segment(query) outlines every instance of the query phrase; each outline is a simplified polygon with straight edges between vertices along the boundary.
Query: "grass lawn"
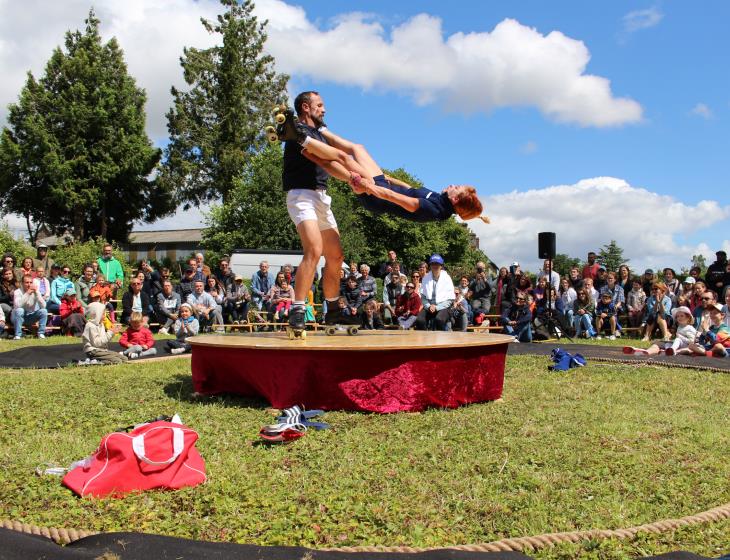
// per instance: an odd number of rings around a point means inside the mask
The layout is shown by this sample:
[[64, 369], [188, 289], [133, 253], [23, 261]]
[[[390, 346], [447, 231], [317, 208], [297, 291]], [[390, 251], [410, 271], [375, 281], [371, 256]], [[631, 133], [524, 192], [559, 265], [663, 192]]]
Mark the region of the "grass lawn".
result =
[[[689, 515], [730, 501], [730, 375], [678, 369], [593, 363], [584, 368], [557, 374], [547, 372], [548, 357], [517, 356], [508, 358], [503, 402], [410, 414], [383, 415], [331, 412], [324, 416], [334, 429], [311, 433], [287, 446], [266, 447], [256, 440], [260, 426], [273, 421], [265, 402], [233, 397], [192, 400], [189, 360], [182, 358], [160, 362], [52, 370], [0, 371], [0, 519], [17, 519], [28, 523], [103, 531], [132, 530], [211, 540], [311, 546], [382, 545], [444, 546], [578, 529], [618, 528]], [[91, 453], [103, 435], [119, 427], [174, 411], [201, 434], [198, 447], [207, 463], [208, 484], [175, 492], [150, 492], [119, 499], [78, 499], [54, 477], [36, 477], [33, 470], [42, 463], [68, 464]], [[536, 558], [618, 558], [683, 549], [710, 556], [730, 552], [730, 520], [627, 541], [614, 540], [557, 546], [534, 553]]]

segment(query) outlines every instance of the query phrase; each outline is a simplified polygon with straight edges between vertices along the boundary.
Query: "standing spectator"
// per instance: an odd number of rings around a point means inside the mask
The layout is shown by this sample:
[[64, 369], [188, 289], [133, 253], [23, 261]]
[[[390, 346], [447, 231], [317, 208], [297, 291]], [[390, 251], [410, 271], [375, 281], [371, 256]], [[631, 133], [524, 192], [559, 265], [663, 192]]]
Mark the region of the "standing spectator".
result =
[[585, 286], [585, 285], [577, 291], [577, 298], [574, 303], [573, 310], [573, 327], [575, 331], [575, 337], [578, 338], [585, 332], [586, 338], [592, 338], [597, 335], [593, 327], [593, 317], [595, 313], [595, 304]]
[[429, 260], [430, 272], [424, 276], [422, 286], [422, 295], [423, 307], [418, 316], [416, 323], [416, 330], [446, 330], [450, 322], [450, 311], [454, 298], [454, 287], [452, 279], [444, 269], [444, 261], [440, 254], [433, 254]]
[[724, 295], [725, 279], [726, 271], [728, 263], [726, 252], [722, 250], [716, 252], [716, 261], [709, 265], [705, 277], [706, 286], [722, 297]]
[[18, 286], [13, 269], [2, 269], [2, 276], [0, 279], [0, 305], [6, 318], [10, 318], [13, 310], [14, 300], [14, 294], [18, 287]]
[[416, 289], [416, 284], [410, 281], [406, 285], [406, 292], [397, 297], [395, 312], [400, 329], [407, 330], [411, 328], [414, 324], [422, 307], [421, 299]]
[[125, 350], [121, 353], [129, 359], [135, 359], [148, 356], [156, 355], [157, 351], [154, 345], [154, 338], [150, 330], [145, 326], [142, 314], [136, 311], [131, 314], [129, 321], [129, 325], [127, 329], [120, 338], [119, 343]]
[[194, 291], [188, 297], [187, 303], [191, 305], [193, 310], [200, 324], [201, 328], [209, 328], [214, 325], [217, 332], [224, 332], [222, 315], [214, 298], [204, 290], [204, 282], [200, 280], [196, 280], [194, 284]]
[[384, 279], [386, 275], [390, 274], [392, 270], [392, 263], [397, 261], [397, 255], [396, 251], [391, 249], [387, 254], [387, 260], [380, 265], [378, 269], [378, 277], [382, 278]]
[[[382, 300], [383, 302], [383, 315], [386, 321], [390, 321], [391, 323], [395, 323], [395, 314], [394, 309], [398, 296], [405, 292], [402, 280], [407, 278], [404, 274], [400, 272], [400, 263], [394, 260], [391, 264], [391, 271], [385, 277], [383, 284]], [[357, 283], [357, 277], [354, 277]]]
[[47, 307], [47, 313], [58, 314], [60, 310], [61, 299], [68, 290], [74, 288], [73, 282], [70, 279], [70, 268], [64, 265], [61, 269], [61, 275], [55, 278], [51, 283], [51, 292]]
[[601, 264], [599, 265], [596, 278], [593, 281], [593, 285], [596, 290], [600, 293], [601, 289], [607, 284], [607, 276], [608, 272], [605, 266]]
[[228, 290], [227, 288], [224, 308], [224, 312], [228, 312], [234, 324], [248, 323], [248, 311], [251, 298], [249, 291], [243, 281], [243, 277], [235, 274], [233, 283]]
[[110, 330], [107, 330], [104, 324], [105, 305], [100, 302], [91, 302], [87, 309], [87, 321], [82, 336], [82, 340], [84, 344], [83, 349], [87, 358], [95, 360], [101, 363], [116, 364], [128, 361], [127, 357], [115, 351], [109, 350], [108, 346], [114, 335], [118, 333], [120, 329], [119, 324], [114, 324]]
[[33, 260], [30, 256], [25, 256], [21, 262], [21, 266], [16, 270], [16, 280], [21, 284], [23, 276], [28, 275], [35, 279], [36, 274], [33, 265]]
[[364, 330], [381, 330], [385, 328], [382, 320], [380, 316], [376, 311], [377, 305], [375, 301], [371, 299], [363, 306], [363, 310], [361, 316], [361, 323], [360, 328]]
[[[560, 289], [560, 274], [553, 269], [549, 271], [550, 273], [549, 283], [555, 288], [556, 292]], [[547, 277], [549, 268], [551, 268], [551, 264], [550, 260], [546, 259], [543, 263], [543, 267], [539, 273], [537, 277], [538, 281], [543, 277]]]
[[34, 284], [39, 294], [48, 302], [50, 298], [50, 284], [49, 280], [45, 276], [45, 270], [43, 266], [38, 266], [36, 269], [36, 275], [34, 279]]
[[645, 313], [645, 306], [647, 297], [642, 287], [641, 279], [635, 276], [632, 281], [632, 288], [626, 301], [628, 311], [629, 325], [633, 328], [637, 328], [642, 324]]
[[154, 269], [149, 261], [143, 260], [140, 264], [139, 271], [142, 273], [143, 283], [142, 291], [146, 292], [152, 302], [156, 301], [157, 296], [162, 290], [162, 279], [160, 273]]
[[22, 288], [15, 289], [14, 296], [14, 304], [11, 317], [15, 333], [14, 339], [18, 340], [22, 339], [22, 332], [23, 326], [30, 326], [38, 322], [38, 338], [44, 340], [48, 313], [46, 309], [46, 303], [42, 296], [39, 295], [34, 285], [32, 276], [24, 276], [22, 280]]
[[36, 248], [37, 252], [36, 258], [33, 261], [33, 266], [36, 270], [41, 265], [46, 271], [50, 271], [54, 263], [53, 259], [48, 256], [48, 248], [44, 243], [39, 243]]
[[366, 263], [360, 266], [361, 276], [359, 280], [359, 286], [362, 293], [362, 299], [363, 303], [371, 299], [375, 298], [377, 286], [376, 281], [370, 274], [370, 268]]
[[492, 283], [492, 290], [494, 293], [494, 308], [496, 314], [500, 315], [502, 309], [503, 301], [510, 285], [509, 270], [505, 267], [501, 267], [497, 276]]
[[597, 256], [595, 252], [591, 251], [587, 255], [587, 264], [583, 267], [581, 275], [583, 279], [590, 278], [595, 281], [598, 276], [599, 263], [596, 262], [596, 258]]
[[180, 317], [174, 322], [174, 331], [177, 339], [167, 341], [167, 349], [172, 354], [180, 354], [192, 351], [192, 347], [187, 341], [187, 339], [197, 335], [199, 331], [199, 321], [193, 316], [191, 304], [183, 303], [180, 307]]
[[72, 288], [67, 290], [61, 302], [59, 314], [62, 322], [62, 332], [74, 337], [78, 337], [82, 336], [85, 326], [86, 321], [84, 315], [84, 309], [77, 297], [76, 291]]
[[142, 314], [145, 326], [148, 324], [151, 305], [150, 299], [148, 294], [142, 291], [142, 287], [143, 281], [139, 278], [135, 277], [129, 283], [129, 288], [124, 294], [122, 298], [122, 313], [121, 322], [127, 325], [133, 312], [138, 312]]
[[658, 281], [652, 269], [646, 269], [641, 279], [642, 283], [642, 287], [648, 299], [652, 295], [652, 291], [654, 284]]
[[105, 244], [102, 249], [102, 254], [97, 260], [99, 268], [99, 272], [104, 275], [112, 292], [112, 297], [114, 298], [123, 284], [124, 276], [122, 265], [113, 255], [113, 249], [111, 244]]
[[623, 264], [618, 267], [617, 284], [624, 290], [624, 299], [627, 300], [628, 294], [632, 288], [632, 281], [631, 272], [627, 264]]
[[94, 271], [91, 263], [89, 263], [84, 265], [82, 274], [74, 284], [74, 286], [76, 293], [76, 298], [85, 309], [90, 302], [89, 297], [90, 290], [95, 284], [93, 277], [94, 275]]
[[198, 274], [202, 274], [203, 278], [208, 278], [212, 273], [210, 267], [204, 263], [204, 255], [199, 252], [195, 256], [195, 261], [196, 271]]
[[172, 282], [168, 279], [163, 281], [163, 288], [161, 293], [157, 295], [156, 304], [154, 308], [157, 321], [162, 325], [158, 332], [161, 334], [168, 334], [170, 329], [178, 318], [181, 304], [181, 296], [173, 290]]
[[569, 272], [569, 276], [568, 277], [572, 287], [577, 291], [578, 289], [582, 287], [583, 279], [581, 275], [581, 271], [576, 267], [572, 267]]
[[[474, 324], [481, 325], [483, 321], [483, 316], [490, 313], [491, 303], [492, 286], [490, 283], [486, 273], [486, 265], [480, 261], [476, 263], [476, 273], [473, 279], [469, 282], [466, 297], [470, 306]], [[497, 289], [501, 289], [499, 276], [496, 281], [497, 285]]]
[[262, 310], [267, 310], [268, 306], [269, 292], [274, 284], [274, 275], [269, 272], [269, 265], [267, 261], [261, 261], [258, 271], [253, 274], [251, 284], [252, 300], [260, 312]]
[[646, 324], [646, 330], [642, 341], [649, 341], [653, 334], [656, 327], [660, 328], [662, 340], [667, 341], [671, 340], [669, 332], [671, 309], [671, 300], [666, 294], [666, 286], [660, 282], [656, 282], [651, 290], [651, 296], [647, 299], [645, 320]]
[[532, 332], [531, 327], [532, 315], [527, 302], [528, 294], [519, 290], [514, 296], [514, 300], [512, 305], [504, 310], [499, 321], [503, 327], [503, 333], [514, 336], [514, 342], [532, 342]]

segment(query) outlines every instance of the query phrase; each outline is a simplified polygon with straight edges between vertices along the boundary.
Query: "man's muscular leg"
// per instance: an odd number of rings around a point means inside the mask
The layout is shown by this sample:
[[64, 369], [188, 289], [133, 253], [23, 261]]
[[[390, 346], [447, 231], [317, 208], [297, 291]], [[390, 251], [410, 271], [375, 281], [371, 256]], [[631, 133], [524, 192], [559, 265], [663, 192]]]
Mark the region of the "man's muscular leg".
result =
[[343, 261], [343, 253], [340, 240], [340, 235], [338, 229], [333, 228], [321, 231], [323, 246], [323, 254], [325, 258], [325, 266], [323, 274], [323, 294], [326, 299], [333, 300], [339, 297], [340, 289], [340, 271]]
[[323, 252], [323, 232], [320, 232], [317, 221], [313, 220], [306, 220], [301, 222], [296, 226], [302, 243], [303, 251], [303, 258], [296, 272], [295, 293], [295, 301], [304, 301], [313, 283], [316, 267]]

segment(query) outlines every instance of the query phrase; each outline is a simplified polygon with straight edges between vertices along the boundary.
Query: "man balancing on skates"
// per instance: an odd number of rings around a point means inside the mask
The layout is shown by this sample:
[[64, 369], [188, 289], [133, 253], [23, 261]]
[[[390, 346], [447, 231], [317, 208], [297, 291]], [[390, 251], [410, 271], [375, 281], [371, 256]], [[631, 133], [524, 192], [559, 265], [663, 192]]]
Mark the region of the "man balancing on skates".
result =
[[382, 170], [363, 146], [337, 136], [322, 125], [318, 128], [319, 138], [306, 134], [288, 119], [282, 128], [288, 143], [296, 142], [302, 146], [302, 155], [330, 174], [349, 183], [363, 206], [375, 214], [388, 213], [413, 221], [422, 222], [447, 220], [454, 212], [464, 220], [480, 217], [485, 223], [489, 223], [489, 218], [481, 216], [482, 206], [473, 186], [455, 185], [447, 187], [440, 193], [423, 188], [413, 188], [406, 183], [385, 175]]
[[[301, 146], [290, 138], [286, 139], [283, 162], [283, 186], [287, 194], [287, 206], [289, 215], [296, 227], [301, 240], [304, 255], [295, 275], [295, 297], [289, 312], [289, 325], [294, 334], [301, 334], [305, 326], [305, 299], [312, 285], [317, 264], [322, 254], [326, 260], [322, 279], [324, 296], [328, 302], [325, 323], [329, 325], [359, 322], [356, 318], [343, 315], [337, 303], [340, 289], [340, 271], [343, 260], [343, 255], [338, 228], [330, 206], [331, 199], [326, 192], [328, 173], [314, 162], [303, 156]], [[309, 91], [298, 94], [293, 104], [299, 120], [293, 138], [310, 138], [324, 145], [328, 142], [318, 129], [322, 126], [325, 109], [322, 99], [317, 92]], [[347, 181], [351, 181], [351, 173], [339, 169], [336, 176]]]

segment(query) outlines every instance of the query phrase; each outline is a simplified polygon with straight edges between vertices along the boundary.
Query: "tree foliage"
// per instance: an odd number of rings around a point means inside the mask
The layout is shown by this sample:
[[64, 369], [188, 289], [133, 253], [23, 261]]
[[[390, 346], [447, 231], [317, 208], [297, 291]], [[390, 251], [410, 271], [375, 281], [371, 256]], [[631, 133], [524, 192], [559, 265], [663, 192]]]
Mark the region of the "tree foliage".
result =
[[263, 146], [263, 129], [272, 116], [270, 111], [273, 105], [286, 99], [285, 89], [288, 77], [275, 71], [273, 57], [263, 54], [266, 22], [259, 22], [252, 12], [252, 1], [220, 0], [225, 9], [215, 23], [202, 19], [206, 31], [222, 36], [222, 44], [207, 49], [185, 48], [181, 63], [186, 83], [191, 87], [187, 92], [172, 88], [174, 105], [167, 115], [171, 142], [166, 149], [161, 180], [176, 190], [179, 200], [195, 207], [202, 202], [219, 199], [227, 204], [231, 192], [239, 183], [253, 155]]
[[553, 270], [561, 275], [561, 277], [568, 276], [571, 268], [581, 266], [581, 259], [568, 256], [567, 254], [558, 253], [553, 260], [552, 266]]
[[68, 230], [77, 241], [95, 236], [124, 241], [136, 220], [151, 221], [172, 211], [172, 197], [148, 178], [159, 162], [160, 154], [146, 135], [144, 106], [147, 95], [128, 74], [122, 51], [115, 38], [102, 45], [98, 20], [91, 10], [84, 31], [66, 32], [65, 49], [56, 48], [46, 66], [44, 76], [38, 81], [30, 72], [17, 104], [9, 106], [8, 128], [4, 128], [0, 142], [0, 199], [3, 210], [20, 214], [26, 217], [32, 242], [38, 229], [30, 230], [31, 221], [38, 227], [45, 225], [52, 233], [61, 234]]
[[615, 240], [611, 240], [609, 244], [603, 246], [599, 251], [598, 260], [610, 271], [617, 271], [620, 265], [627, 263], [629, 259], [625, 259], [623, 255], [623, 249], [618, 246]]

